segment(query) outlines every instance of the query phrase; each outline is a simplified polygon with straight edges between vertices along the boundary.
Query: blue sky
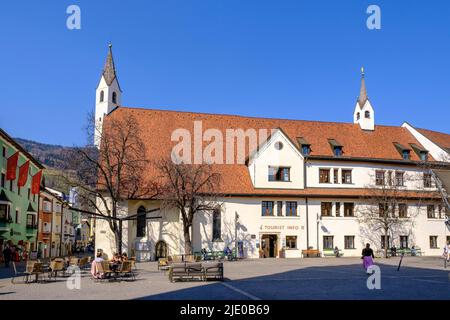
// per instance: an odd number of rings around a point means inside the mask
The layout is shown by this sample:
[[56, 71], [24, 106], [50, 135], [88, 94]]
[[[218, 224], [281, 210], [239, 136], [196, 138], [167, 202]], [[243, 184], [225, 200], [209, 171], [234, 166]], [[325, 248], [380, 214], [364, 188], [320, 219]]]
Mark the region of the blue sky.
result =
[[[0, 126], [13, 136], [64, 145], [82, 144], [86, 141], [83, 129], [88, 112], [94, 108], [95, 91], [106, 55], [108, 42], [112, 42], [117, 71], [123, 93], [122, 104], [127, 106], [326, 121], [351, 122], [353, 109], [359, 92], [360, 66], [364, 66], [369, 97], [375, 109], [377, 124], [399, 125], [405, 120], [416, 126], [449, 133], [450, 103], [450, 1], [383, 1], [217, 0], [77, 1], [42, 1], [3, 1], [0, 5], [0, 93]], [[81, 30], [67, 30], [66, 25], [66, 7], [75, 3], [81, 7]], [[369, 30], [366, 26], [366, 9], [372, 3], [381, 7], [381, 30]]]

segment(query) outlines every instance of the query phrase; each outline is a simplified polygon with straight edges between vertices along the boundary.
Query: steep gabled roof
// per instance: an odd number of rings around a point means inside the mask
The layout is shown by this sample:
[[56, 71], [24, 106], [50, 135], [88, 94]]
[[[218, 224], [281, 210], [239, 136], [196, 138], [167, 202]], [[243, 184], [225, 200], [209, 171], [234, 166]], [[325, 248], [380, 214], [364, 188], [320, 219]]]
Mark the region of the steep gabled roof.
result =
[[420, 132], [422, 134], [427, 138], [443, 149], [450, 153], [450, 134], [443, 133], [430, 130], [426, 129], [417, 129], [419, 128], [415, 129]]
[[112, 51], [112, 46], [113, 45], [109, 44], [109, 49], [107, 57], [104, 66], [102, 74], [108, 86], [110, 86], [114, 80], [115, 78], [120, 88], [120, 86], [117, 78], [115, 66]]
[[[141, 139], [146, 145], [148, 161], [157, 160], [162, 157], [169, 157], [172, 149], [178, 142], [171, 142], [171, 135], [177, 129], [185, 129], [192, 133], [192, 151], [194, 151], [194, 121], [201, 121], [203, 133], [208, 129], [217, 129], [222, 133], [225, 142], [226, 129], [256, 129], [267, 129], [269, 133], [271, 129], [280, 128], [298, 149], [300, 146], [297, 137], [301, 137], [311, 145], [311, 158], [318, 157], [335, 157], [329, 143], [329, 138], [335, 139], [345, 149], [345, 156], [340, 159], [349, 159], [395, 161], [399, 164], [411, 165], [415, 161], [421, 161], [416, 153], [411, 153], [411, 160], [403, 160], [401, 155], [395, 147], [394, 142], [407, 146], [414, 144], [419, 147], [424, 148], [406, 128], [389, 126], [376, 126], [374, 131], [361, 130], [359, 124], [279, 119], [260, 118], [232, 115], [211, 114], [121, 107], [105, 117], [105, 121], [124, 118], [128, 116], [134, 116], [140, 129]], [[252, 184], [246, 164], [226, 164], [213, 166], [224, 178], [221, 192], [235, 194], [249, 194], [256, 191]], [[146, 171], [149, 179], [158, 176], [153, 167]], [[246, 157], [250, 154], [255, 150], [246, 150]], [[226, 147], [224, 142], [223, 152], [225, 160]], [[203, 142], [203, 148], [211, 142]], [[285, 190], [279, 190], [274, 192], [285, 192]], [[435, 161], [430, 155], [429, 160]]]

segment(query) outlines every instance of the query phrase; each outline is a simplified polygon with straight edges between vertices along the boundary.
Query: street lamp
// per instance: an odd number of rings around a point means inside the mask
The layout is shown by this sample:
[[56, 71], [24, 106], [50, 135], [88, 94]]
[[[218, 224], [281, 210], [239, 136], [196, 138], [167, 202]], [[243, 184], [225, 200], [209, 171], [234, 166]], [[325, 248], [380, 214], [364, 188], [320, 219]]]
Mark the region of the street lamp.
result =
[[317, 214], [317, 250], [319, 250], [319, 225], [321, 222], [321, 215]]
[[238, 231], [238, 225], [237, 227], [238, 223], [239, 216], [236, 210], [235, 213], [235, 251], [236, 249], [235, 254], [236, 259], [238, 256], [238, 235], [237, 237]]

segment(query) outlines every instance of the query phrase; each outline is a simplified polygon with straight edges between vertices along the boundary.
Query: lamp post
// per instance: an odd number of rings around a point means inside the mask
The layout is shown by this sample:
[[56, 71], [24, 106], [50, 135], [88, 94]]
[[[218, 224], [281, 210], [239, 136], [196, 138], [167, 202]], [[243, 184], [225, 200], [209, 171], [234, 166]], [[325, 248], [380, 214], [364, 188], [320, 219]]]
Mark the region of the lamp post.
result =
[[236, 249], [235, 254], [236, 259], [238, 256], [238, 226], [237, 227], [239, 216], [236, 210], [235, 213], [235, 251]]
[[319, 225], [321, 221], [321, 217], [318, 213], [317, 216], [317, 250], [319, 250]]

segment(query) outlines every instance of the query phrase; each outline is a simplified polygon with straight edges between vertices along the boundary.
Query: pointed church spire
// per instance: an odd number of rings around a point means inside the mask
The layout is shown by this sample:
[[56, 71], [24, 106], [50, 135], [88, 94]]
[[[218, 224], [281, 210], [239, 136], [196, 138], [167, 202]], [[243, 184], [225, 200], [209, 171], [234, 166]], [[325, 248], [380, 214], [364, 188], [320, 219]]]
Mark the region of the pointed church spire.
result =
[[358, 103], [361, 109], [364, 105], [368, 99], [364, 76], [364, 67], [362, 67], [361, 70], [361, 84], [360, 93], [358, 99]]
[[111, 85], [111, 84], [116, 77], [116, 72], [114, 64], [113, 56], [112, 51], [112, 44], [109, 44], [109, 50], [105, 63], [103, 70], [103, 75], [107, 84], [107, 85]]

